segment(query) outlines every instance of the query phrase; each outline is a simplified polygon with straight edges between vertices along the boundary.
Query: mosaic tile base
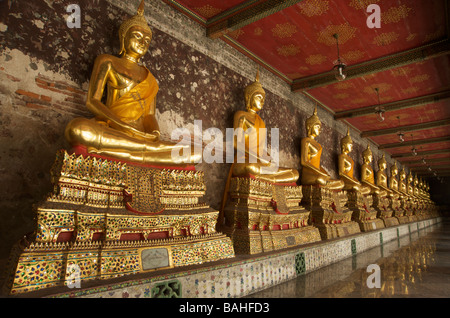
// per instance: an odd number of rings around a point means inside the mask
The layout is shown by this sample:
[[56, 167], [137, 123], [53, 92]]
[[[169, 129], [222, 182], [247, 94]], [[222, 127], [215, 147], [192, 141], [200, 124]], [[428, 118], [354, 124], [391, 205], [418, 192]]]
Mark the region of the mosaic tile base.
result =
[[[46, 297], [86, 297], [95, 298], [152, 297], [152, 292], [157, 286], [174, 284], [176, 290], [169, 290], [167, 294], [175, 297], [192, 298], [221, 298], [242, 297], [281, 283], [301, 275], [345, 259], [352, 260], [352, 240], [354, 252], [360, 253], [386, 242], [395, 240], [440, 222], [442, 218], [435, 218], [397, 226], [354, 235], [329, 241], [310, 244], [302, 247], [292, 248], [268, 255], [260, 254], [246, 260], [229, 259], [226, 264], [218, 265], [211, 264], [200, 268], [168, 275], [155, 274], [149, 278], [84, 289], [72, 290], [65, 293], [50, 295]], [[304, 253], [304, 271], [298, 272], [298, 253]]]

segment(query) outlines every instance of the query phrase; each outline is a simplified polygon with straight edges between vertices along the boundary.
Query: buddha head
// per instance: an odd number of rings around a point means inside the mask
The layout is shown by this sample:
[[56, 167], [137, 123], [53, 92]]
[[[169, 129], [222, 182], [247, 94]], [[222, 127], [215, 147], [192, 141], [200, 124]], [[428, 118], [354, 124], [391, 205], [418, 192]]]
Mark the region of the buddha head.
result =
[[251, 111], [256, 112], [261, 110], [264, 104], [265, 98], [265, 92], [260, 82], [259, 81], [259, 68], [256, 75], [255, 81], [247, 86], [244, 90], [246, 107], [247, 111]]
[[401, 170], [399, 175], [400, 181], [402, 181], [406, 179], [406, 173], [403, 167], [402, 170]]
[[341, 151], [343, 154], [347, 154], [351, 152], [353, 147], [353, 142], [350, 136], [349, 132], [349, 128], [348, 127], [346, 136], [344, 136], [341, 140]]
[[318, 116], [317, 115], [317, 105], [314, 110], [314, 111], [313, 115], [306, 120], [306, 128], [307, 136], [314, 139], [316, 137], [320, 134], [321, 128], [321, 123]]
[[419, 181], [417, 175], [415, 175], [413, 181], [413, 182], [416, 187], [419, 183]]
[[378, 160], [378, 166], [380, 171], [384, 171], [385, 170], [387, 166], [387, 162], [385, 158], [385, 155], [383, 154], [381, 159]]
[[370, 145], [368, 144], [367, 148], [364, 150], [362, 154], [364, 163], [368, 164], [371, 163], [373, 158], [372, 157], [372, 152], [370, 148]]
[[391, 177], [395, 177], [398, 173], [398, 168], [396, 164], [396, 163], [395, 161], [394, 165], [392, 165], [390, 169]]
[[411, 184], [413, 181], [413, 177], [411, 172], [410, 171], [407, 177], [407, 182]]
[[144, 14], [144, 0], [142, 0], [137, 11], [137, 14], [122, 23], [119, 29], [120, 49], [119, 54], [125, 54], [134, 55], [138, 59], [143, 56], [147, 52], [152, 36], [152, 32], [145, 19]]

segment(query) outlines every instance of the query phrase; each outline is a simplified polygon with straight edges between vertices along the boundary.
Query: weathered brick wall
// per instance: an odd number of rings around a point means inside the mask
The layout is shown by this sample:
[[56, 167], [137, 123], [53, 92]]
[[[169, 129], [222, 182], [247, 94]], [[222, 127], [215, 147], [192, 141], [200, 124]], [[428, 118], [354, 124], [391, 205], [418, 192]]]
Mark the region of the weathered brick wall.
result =
[[[100, 0], [81, 0], [76, 2], [81, 6], [82, 24], [80, 29], [69, 29], [65, 23], [66, 9], [71, 0], [49, 1], [16, 1], [0, 1], [0, 179], [0, 258], [6, 257], [12, 244], [25, 234], [34, 230], [32, 207], [51, 190], [49, 171], [58, 149], [69, 148], [63, 137], [64, 128], [70, 120], [76, 117], [91, 117], [85, 106], [85, 101], [90, 73], [95, 57], [101, 53], [117, 54], [119, 45], [117, 31], [121, 22], [136, 10], [138, 1]], [[225, 133], [225, 128], [232, 127], [233, 113], [244, 108], [243, 89], [255, 78], [256, 64], [219, 40], [208, 40], [199, 26], [161, 1], [147, 2], [146, 15], [153, 30], [153, 37], [149, 52], [143, 61], [159, 81], [160, 89], [157, 99], [157, 115], [163, 135], [168, 136], [175, 127], [187, 127], [192, 130], [194, 120], [202, 120], [203, 128], [217, 127]], [[304, 120], [312, 114], [314, 104], [303, 95], [291, 93], [289, 85], [262, 68], [261, 81], [267, 92], [265, 107], [260, 113], [268, 128], [276, 127], [280, 129], [280, 165], [299, 169], [300, 141], [305, 135]], [[320, 108], [319, 115], [324, 124], [322, 135], [318, 139], [324, 147], [322, 162], [324, 167], [333, 177], [337, 177], [337, 157], [340, 151], [338, 142], [346, 132], [346, 127]], [[206, 172], [207, 191], [206, 200], [215, 208], [219, 208], [229, 164], [202, 164], [197, 168]], [[357, 164], [355, 176], [359, 177], [361, 154], [367, 144], [355, 135], [354, 159]]]

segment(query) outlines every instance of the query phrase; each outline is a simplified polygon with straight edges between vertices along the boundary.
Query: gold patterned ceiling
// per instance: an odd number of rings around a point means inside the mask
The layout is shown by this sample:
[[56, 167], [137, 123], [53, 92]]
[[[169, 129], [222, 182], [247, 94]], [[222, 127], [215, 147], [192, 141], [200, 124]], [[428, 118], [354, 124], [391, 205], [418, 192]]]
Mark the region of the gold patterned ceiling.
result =
[[[225, 42], [272, 72], [291, 85], [293, 91], [304, 94], [314, 100], [333, 114], [337, 120], [342, 120], [360, 132], [362, 137], [369, 138], [386, 152], [424, 177], [432, 177], [434, 172], [440, 176], [450, 176], [450, 59], [449, 0], [283, 0], [163, 0], [203, 26], [207, 37]], [[339, 54], [346, 66], [347, 78], [339, 83], [333, 74], [333, 66], [337, 59], [337, 44], [333, 34], [338, 34]], [[369, 26], [368, 20], [375, 21], [371, 15], [374, 11], [367, 10], [372, 3], [380, 8], [380, 28]], [[374, 111], [381, 108], [384, 121], [380, 122], [379, 117]], [[404, 142], [399, 142], [398, 131], [404, 134]], [[418, 155], [413, 156], [412, 147], [417, 150]]]

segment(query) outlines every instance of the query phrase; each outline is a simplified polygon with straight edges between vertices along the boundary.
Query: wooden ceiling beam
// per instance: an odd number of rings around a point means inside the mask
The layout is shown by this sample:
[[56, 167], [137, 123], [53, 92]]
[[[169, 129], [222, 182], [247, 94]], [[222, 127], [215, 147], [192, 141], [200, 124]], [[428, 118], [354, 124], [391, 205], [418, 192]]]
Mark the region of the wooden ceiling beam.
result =
[[379, 145], [378, 149], [389, 149], [402, 147], [411, 146], [419, 146], [419, 145], [435, 143], [450, 141], [450, 136], [443, 136], [445, 137], [440, 137], [424, 139], [420, 140], [409, 141], [393, 143]]
[[364, 131], [359, 135], [363, 138], [386, 135], [395, 134], [399, 132], [399, 131], [406, 132], [416, 131], [428, 129], [441, 127], [450, 125], [450, 119], [446, 119], [444, 120], [439, 120], [431, 122], [417, 124], [397, 127], [388, 128], [384, 129], [368, 131]]
[[[425, 158], [426, 163], [438, 163], [447, 162], [449, 165], [450, 163], [450, 159], [449, 157], [445, 157], [443, 158], [437, 158], [427, 159]], [[422, 157], [419, 158], [415, 160], [405, 161], [400, 162], [405, 165], [422, 164], [423, 164], [422, 159]]]
[[[450, 54], [450, 39], [447, 38], [424, 46], [405, 51], [355, 65], [347, 66], [346, 70], [348, 79], [356, 78], [411, 64], [434, 58], [440, 56]], [[301, 91], [332, 84], [337, 82], [337, 81], [332, 70], [331, 71], [294, 80], [291, 86], [291, 91]], [[332, 69], [333, 65], [330, 65], [330, 69]]]
[[[438, 154], [443, 154], [450, 153], [450, 149], [438, 149], [434, 150], [428, 151], [423, 151], [417, 152], [417, 156], [424, 156]], [[410, 152], [406, 152], [408, 153], [393, 154], [392, 153], [391, 158], [396, 158], [396, 159], [408, 157], [413, 157], [412, 153]]]
[[239, 6], [239, 8], [232, 8], [207, 21], [206, 32], [207, 37], [214, 39], [218, 38], [228, 33], [236, 30], [282, 10], [288, 7], [297, 4], [303, 0], [274, 0], [258, 1], [250, 0]]
[[420, 172], [433, 173], [434, 170], [436, 173], [443, 172], [450, 172], [450, 167], [448, 166], [444, 166], [440, 168], [436, 167], [432, 167], [431, 169], [433, 170], [429, 171], [427, 167], [416, 168], [414, 167], [410, 168], [410, 170], [416, 172]]
[[450, 99], [450, 90], [445, 90], [445, 91], [417, 97], [383, 104], [364, 107], [346, 111], [343, 111], [335, 113], [334, 117], [336, 120], [340, 120], [348, 118], [352, 118], [370, 115], [375, 114], [376, 107], [383, 108], [385, 112], [393, 111], [410, 108], [416, 107], [439, 102], [444, 101]]

